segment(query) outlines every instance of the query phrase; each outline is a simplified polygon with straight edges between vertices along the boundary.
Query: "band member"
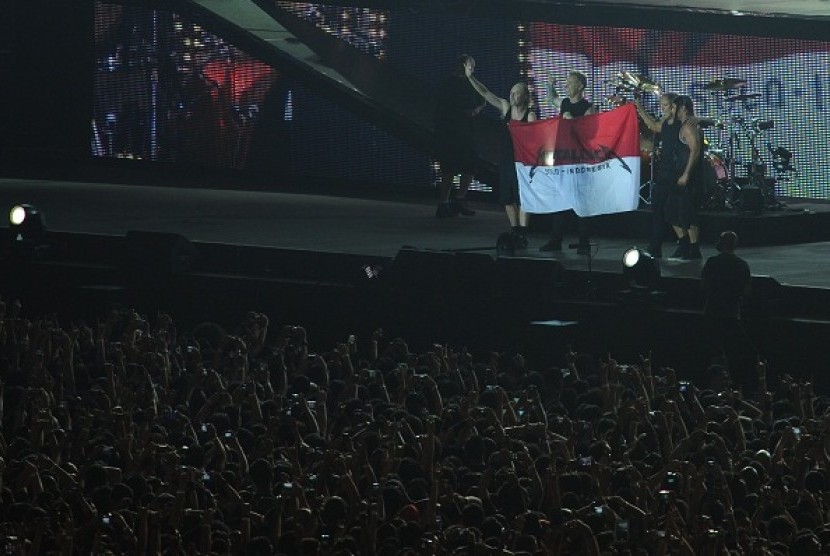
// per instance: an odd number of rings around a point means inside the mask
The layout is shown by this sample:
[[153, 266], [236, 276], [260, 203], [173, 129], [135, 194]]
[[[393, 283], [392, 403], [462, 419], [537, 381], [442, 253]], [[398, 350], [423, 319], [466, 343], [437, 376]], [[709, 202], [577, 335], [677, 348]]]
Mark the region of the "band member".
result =
[[588, 100], [584, 98], [584, 92], [587, 86], [587, 78], [583, 73], [576, 71], [569, 71], [565, 84], [565, 90], [569, 96], [562, 98], [556, 88], [557, 82], [555, 78], [550, 78], [548, 83], [547, 98], [559, 111], [561, 116], [566, 119], [570, 119], [581, 116], [596, 113], [594, 106]]
[[[520, 206], [519, 187], [514, 159], [512, 139], [505, 124], [503, 136], [502, 156], [499, 165], [500, 178], [499, 185], [499, 198], [505, 209], [513, 234], [514, 248], [523, 249], [527, 247], [527, 230], [529, 215], [522, 210]], [[525, 82], [518, 82], [510, 89], [509, 100], [501, 98], [495, 95], [474, 76], [471, 68], [467, 75], [474, 89], [490, 104], [499, 110], [502, 121], [507, 125], [510, 121], [531, 122], [536, 120], [536, 115], [531, 109], [531, 100], [529, 88]]]
[[703, 135], [694, 114], [693, 102], [689, 96], [681, 95], [674, 100], [675, 116], [681, 123], [674, 166], [676, 179], [669, 189], [665, 209], [666, 220], [671, 224], [678, 239], [678, 246], [675, 253], [669, 258], [687, 260], [700, 260], [702, 257], [699, 246], [698, 211], [702, 186]]
[[679, 138], [681, 123], [676, 117], [674, 101], [678, 96], [674, 93], [663, 93], [660, 98], [661, 117], [657, 119], [653, 117], [646, 111], [638, 98], [634, 98], [634, 103], [640, 116], [648, 129], [656, 133], [654, 144], [658, 149], [652, 152], [652, 162], [656, 168], [651, 186], [650, 198], [652, 215], [649, 242], [647, 250], [651, 255], [657, 258], [662, 257], [662, 242], [667, 226], [665, 216], [665, 207], [669, 189], [674, 185], [675, 174], [673, 165]]
[[[485, 105], [479, 94], [473, 89], [466, 75], [474, 70], [475, 62], [473, 57], [465, 54], [457, 58], [451, 75], [440, 84], [436, 92], [434, 119], [435, 137], [437, 156], [441, 166], [440, 196], [436, 216], [440, 218], [455, 216], [459, 214], [471, 216], [476, 213], [466, 205], [465, 198], [476, 168], [477, 156], [474, 146], [473, 122]], [[454, 176], [460, 174], [459, 189], [455, 199], [451, 201], [450, 197]]]
[[[561, 118], [570, 119], [596, 113], [595, 107], [584, 97], [584, 92], [587, 86], [587, 78], [583, 73], [576, 71], [570, 71], [566, 79], [565, 86], [567, 97], [562, 98], [556, 88], [557, 83], [554, 78], [549, 79], [547, 97], [559, 111]], [[562, 251], [562, 245], [564, 220], [567, 210], [552, 214], [552, 235], [549, 241], [540, 247], [540, 251]], [[577, 216], [578, 224], [578, 247], [577, 251], [579, 254], [590, 255], [590, 243], [588, 227], [588, 223], [585, 218]]]

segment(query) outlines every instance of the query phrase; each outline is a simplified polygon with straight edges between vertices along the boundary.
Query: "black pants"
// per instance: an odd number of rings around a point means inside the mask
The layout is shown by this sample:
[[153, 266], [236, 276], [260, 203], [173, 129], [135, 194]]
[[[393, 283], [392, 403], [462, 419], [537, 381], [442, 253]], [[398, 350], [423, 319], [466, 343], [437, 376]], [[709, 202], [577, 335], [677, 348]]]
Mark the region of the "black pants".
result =
[[658, 248], [663, 242], [665, 236], [665, 232], [668, 226], [665, 219], [665, 208], [668, 195], [668, 189], [666, 185], [658, 180], [652, 184], [650, 199], [651, 201], [651, 220], [649, 240], [649, 247], [653, 249]]
[[[567, 218], [571, 214], [575, 214], [572, 210], [556, 212], [552, 214], [552, 232], [551, 239], [555, 242], [561, 244], [564, 236], [564, 231]], [[589, 217], [582, 217], [576, 216], [578, 232], [578, 242], [580, 246], [590, 247], [590, 222]]]

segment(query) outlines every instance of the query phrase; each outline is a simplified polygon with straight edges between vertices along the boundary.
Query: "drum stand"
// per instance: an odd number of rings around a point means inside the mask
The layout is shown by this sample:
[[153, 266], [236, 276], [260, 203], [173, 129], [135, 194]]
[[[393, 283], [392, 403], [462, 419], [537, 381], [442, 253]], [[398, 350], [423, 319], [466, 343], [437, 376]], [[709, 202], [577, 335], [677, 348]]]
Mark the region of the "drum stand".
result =
[[767, 167], [762, 160], [760, 151], [756, 145], [756, 140], [763, 131], [771, 128], [773, 124], [771, 120], [767, 122], [762, 122], [757, 120], [753, 122], [749, 135], [752, 158], [749, 168], [748, 187], [756, 188], [760, 191], [763, 202], [764, 208], [768, 210], [779, 210], [787, 206], [778, 201], [775, 195], [775, 188], [776, 180], [770, 181], [766, 179], [766, 171]]
[[[773, 149], [771, 143], [767, 141], [767, 149], [772, 159], [772, 168], [774, 184], [781, 184], [794, 180], [793, 176], [799, 173], [791, 164], [793, 153], [786, 148], [780, 147]], [[776, 208], [784, 208], [788, 205], [774, 198], [774, 190], [773, 192], [773, 200], [776, 204]]]
[[727, 167], [728, 177], [726, 183], [722, 185], [723, 192], [724, 206], [727, 210], [740, 209], [743, 187], [734, 180], [734, 161], [730, 161], [730, 163]]
[[651, 205], [652, 201], [652, 192], [654, 184], [654, 162], [655, 152], [653, 148], [649, 154], [649, 180], [641, 185], [639, 189], [639, 196], [640, 202], [647, 205]]

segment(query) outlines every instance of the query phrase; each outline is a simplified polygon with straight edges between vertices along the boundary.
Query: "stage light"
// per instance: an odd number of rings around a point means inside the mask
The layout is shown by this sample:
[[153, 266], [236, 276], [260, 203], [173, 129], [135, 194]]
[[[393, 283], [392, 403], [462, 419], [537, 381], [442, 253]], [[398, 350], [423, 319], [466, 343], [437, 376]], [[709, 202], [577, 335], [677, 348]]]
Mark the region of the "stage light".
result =
[[627, 250], [622, 257], [623, 269], [624, 276], [630, 287], [636, 289], [647, 289], [652, 290], [656, 288], [660, 279], [660, 270], [655, 258], [648, 253], [636, 247]]
[[33, 206], [29, 204], [20, 204], [12, 207], [9, 213], [9, 225], [6, 236], [0, 240], [0, 248], [7, 257], [23, 261], [44, 259], [50, 252], [50, 248], [46, 242], [46, 230], [43, 215]]
[[45, 224], [42, 215], [34, 206], [27, 204], [20, 204], [13, 207], [10, 211], [9, 215], [10, 231], [13, 241], [31, 244], [39, 244], [43, 239], [45, 228]]

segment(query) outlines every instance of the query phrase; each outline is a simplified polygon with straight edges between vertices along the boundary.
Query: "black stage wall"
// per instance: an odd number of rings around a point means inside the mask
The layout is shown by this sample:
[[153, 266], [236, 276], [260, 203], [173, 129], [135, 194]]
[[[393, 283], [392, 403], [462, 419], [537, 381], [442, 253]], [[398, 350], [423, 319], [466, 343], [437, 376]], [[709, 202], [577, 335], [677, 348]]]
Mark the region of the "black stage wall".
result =
[[[570, 348], [600, 356], [612, 355], [622, 362], [636, 362], [642, 354], [651, 352], [657, 365], [671, 367], [690, 377], [706, 365], [712, 352], [702, 317], [699, 280], [684, 278], [663, 278], [656, 293], [628, 290], [621, 273], [569, 271], [552, 259], [495, 258], [483, 253], [451, 253], [402, 248], [395, 258], [192, 242], [181, 236], [133, 231], [123, 237], [49, 232], [51, 249], [38, 255], [7, 251], [0, 255], [0, 297], [22, 299], [30, 317], [56, 312], [64, 323], [80, 319], [92, 322], [111, 309], [134, 307], [151, 319], [160, 311], [170, 313], [184, 333], [206, 319], [233, 329], [250, 309], [266, 313], [276, 327], [288, 324], [306, 325], [319, 350], [351, 333], [367, 339], [377, 327], [385, 330], [387, 339], [403, 337], [419, 352], [438, 342], [463, 345], [484, 358], [489, 351], [520, 351], [536, 369], [562, 364], [564, 353]], [[755, 299], [746, 309], [745, 327], [775, 371], [811, 378], [822, 387], [830, 387], [830, 380], [819, 372], [826, 366], [824, 345], [830, 331], [830, 321], [813, 317], [814, 308], [830, 304], [830, 291], [782, 286], [769, 278], [755, 277]]]
[[15, 166], [36, 169], [40, 166], [89, 158], [90, 146], [90, 124], [93, 102], [91, 77], [94, 63], [93, 1], [87, 0], [6, 0], [0, 18], [8, 22], [8, 60], [2, 86], [7, 106], [1, 132], [4, 147], [0, 156], [0, 168]]

